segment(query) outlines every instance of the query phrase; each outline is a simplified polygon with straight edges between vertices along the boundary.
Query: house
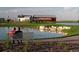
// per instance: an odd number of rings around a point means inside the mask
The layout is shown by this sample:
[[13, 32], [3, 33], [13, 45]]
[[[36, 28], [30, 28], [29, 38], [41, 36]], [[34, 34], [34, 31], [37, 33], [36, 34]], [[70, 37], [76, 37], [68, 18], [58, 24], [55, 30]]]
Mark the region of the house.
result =
[[36, 15], [32, 16], [32, 17], [31, 21], [34, 22], [56, 22], [56, 17], [51, 15]]
[[30, 19], [31, 15], [18, 15], [18, 21], [22, 21], [20, 22], [25, 21], [30, 21]]

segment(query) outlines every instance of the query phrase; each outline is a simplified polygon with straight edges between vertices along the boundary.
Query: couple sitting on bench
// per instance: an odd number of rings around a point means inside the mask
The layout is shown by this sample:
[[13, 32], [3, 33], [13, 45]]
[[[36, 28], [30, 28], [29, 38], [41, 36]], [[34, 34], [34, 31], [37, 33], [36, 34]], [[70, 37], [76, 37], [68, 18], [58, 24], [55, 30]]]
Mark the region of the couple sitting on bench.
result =
[[15, 44], [17, 41], [18, 44], [22, 44], [23, 42], [23, 33], [20, 29], [20, 28], [19, 26], [17, 32], [15, 27], [12, 31], [11, 31], [7, 34], [9, 34], [9, 38], [11, 39], [13, 44]]

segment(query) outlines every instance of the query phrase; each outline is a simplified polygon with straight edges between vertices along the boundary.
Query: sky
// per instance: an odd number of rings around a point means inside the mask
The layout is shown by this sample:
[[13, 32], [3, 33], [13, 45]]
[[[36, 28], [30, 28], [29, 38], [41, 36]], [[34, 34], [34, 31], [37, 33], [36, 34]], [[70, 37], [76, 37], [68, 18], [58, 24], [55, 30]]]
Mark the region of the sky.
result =
[[22, 15], [20, 14], [29, 15], [55, 15], [57, 18], [57, 20], [79, 20], [79, 7], [0, 7], [0, 17], [2, 17], [7, 18], [8, 16], [13, 19], [17, 19], [17, 15]]

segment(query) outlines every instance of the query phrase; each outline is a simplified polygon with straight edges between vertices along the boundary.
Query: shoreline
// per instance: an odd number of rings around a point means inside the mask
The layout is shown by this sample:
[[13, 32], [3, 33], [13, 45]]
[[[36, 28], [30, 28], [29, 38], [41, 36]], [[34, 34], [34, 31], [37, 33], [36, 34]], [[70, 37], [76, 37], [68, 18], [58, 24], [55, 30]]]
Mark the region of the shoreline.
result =
[[38, 40], [31, 40], [34, 42], [39, 42], [37, 41], [42, 42], [61, 42], [68, 43], [72, 43], [79, 44], [79, 35], [75, 36], [71, 36], [71, 37], [60, 38], [50, 39]]

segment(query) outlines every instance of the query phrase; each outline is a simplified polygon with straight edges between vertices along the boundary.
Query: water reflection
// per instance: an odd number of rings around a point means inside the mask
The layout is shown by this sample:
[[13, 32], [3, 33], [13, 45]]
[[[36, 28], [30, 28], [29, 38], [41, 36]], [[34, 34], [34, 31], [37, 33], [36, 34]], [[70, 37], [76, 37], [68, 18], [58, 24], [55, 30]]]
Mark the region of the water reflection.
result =
[[39, 30], [42, 32], [46, 32], [57, 33], [65, 35], [69, 34], [63, 31], [63, 30], [67, 29], [66, 30], [72, 29], [68, 26], [39, 26]]

